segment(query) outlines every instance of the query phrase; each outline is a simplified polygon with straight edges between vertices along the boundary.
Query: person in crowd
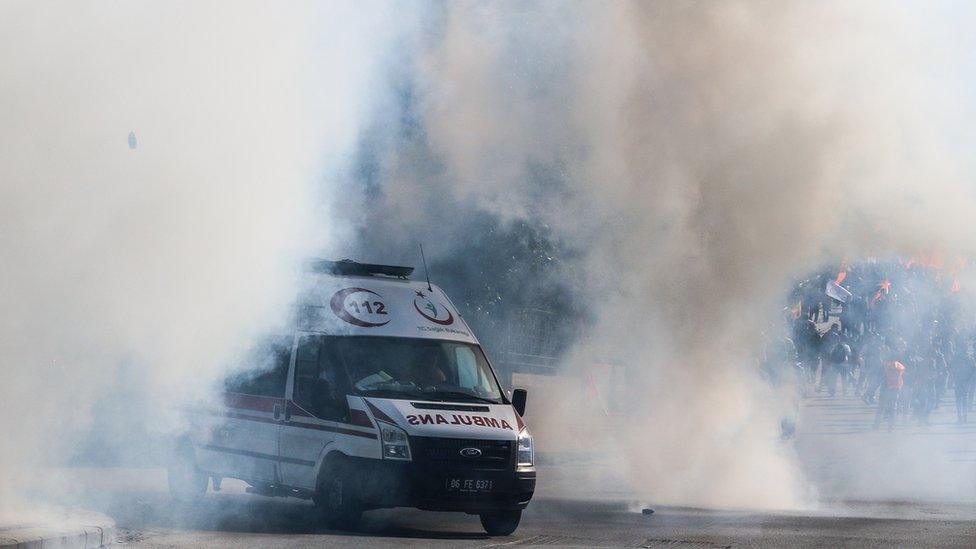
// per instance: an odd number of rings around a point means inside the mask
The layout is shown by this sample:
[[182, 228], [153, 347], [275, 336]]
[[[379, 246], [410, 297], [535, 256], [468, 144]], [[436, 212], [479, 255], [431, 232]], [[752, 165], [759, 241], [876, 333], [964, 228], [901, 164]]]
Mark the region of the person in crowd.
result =
[[823, 293], [823, 288], [818, 289], [816, 286], [816, 281], [812, 279], [807, 279], [803, 284], [803, 309], [807, 318], [815, 323], [819, 321], [821, 296], [819, 295]]
[[938, 368], [936, 354], [932, 349], [931, 345], [926, 345], [924, 349], [920, 344], [914, 350], [912, 357], [913, 373], [911, 377], [912, 399], [911, 403], [915, 417], [920, 424], [929, 425], [929, 415], [933, 409], [936, 396], [935, 385], [937, 381], [937, 372]]
[[820, 273], [815, 279], [816, 281], [814, 286], [817, 290], [817, 295], [819, 303], [819, 308], [821, 312], [821, 321], [829, 324], [832, 300], [826, 295], [825, 290], [826, 284], [831, 278], [830, 273]]
[[846, 395], [852, 352], [851, 348], [846, 341], [840, 340], [833, 347], [828, 355], [828, 365], [825, 369], [827, 376], [826, 385], [829, 396], [834, 396], [836, 392], [837, 381], [840, 380], [840, 384], [842, 389], [842, 393]]
[[[853, 294], [847, 307], [851, 309], [851, 318], [853, 323], [852, 330], [859, 333], [864, 333], [867, 329], [868, 304], [866, 296], [861, 294]], [[850, 289], [855, 287], [851, 285]]]
[[[976, 393], [976, 374], [975, 372], [968, 386], [967, 397], [966, 401], [970, 403], [969, 411], [976, 409], [976, 398], [974, 398], [974, 393]], [[976, 338], [976, 333], [969, 335], [965, 345], [958, 346], [957, 349], [964, 349], [960, 351], [965, 353], [970, 357], [976, 359], [976, 349], [974, 349], [973, 342]]]
[[[905, 413], [925, 426], [952, 388], [958, 423], [968, 422], [968, 411], [976, 409], [976, 354], [972, 350], [975, 330], [973, 304], [959, 297], [955, 276], [948, 277], [942, 267], [937, 268], [923, 259], [873, 260], [856, 264], [845, 264], [842, 277], [837, 277], [835, 269], [824, 270], [795, 285], [789, 296], [791, 300], [786, 331], [795, 344], [799, 368], [796, 382], [803, 396], [808, 386], [836, 397], [838, 381], [844, 395], [850, 386], [866, 405], [877, 404], [876, 427], [887, 420], [892, 428], [897, 413]], [[834, 302], [825, 294], [825, 284], [836, 276], [851, 294], [844, 302]], [[828, 326], [822, 337], [817, 329], [820, 321]]]
[[820, 384], [818, 390], [820, 392], [827, 388], [828, 381], [833, 378], [833, 372], [829, 371], [830, 365], [830, 354], [842, 338], [839, 324], [833, 324], [821, 337], [819, 348], [819, 354], [821, 366]]
[[884, 375], [884, 381], [874, 422], [874, 429], [879, 428], [883, 420], [887, 421], [889, 433], [893, 430], [899, 397], [904, 384], [904, 377], [905, 367], [901, 362], [890, 356], [884, 361], [883, 371]]
[[[845, 332], [845, 341], [851, 349], [851, 353], [846, 374], [846, 379], [847, 387], [851, 388], [856, 396], [860, 393], [855, 381], [856, 377], [862, 375], [862, 359], [861, 354], [863, 339], [863, 335], [856, 332]], [[845, 389], [844, 394], [847, 394]]]
[[814, 322], [807, 317], [802, 315], [793, 322], [793, 341], [795, 342], [798, 355], [798, 359], [803, 369], [806, 383], [813, 385], [816, 381], [820, 342], [820, 335]]
[[952, 357], [952, 344], [949, 334], [944, 333], [944, 331], [936, 331], [932, 337], [932, 343], [930, 349], [930, 356], [934, 370], [934, 377], [932, 391], [933, 400], [931, 406], [932, 411], [937, 410], [945, 393], [949, 374], [948, 357]]
[[951, 376], [954, 388], [955, 404], [958, 424], [968, 423], [968, 412], [971, 405], [972, 387], [976, 372], [976, 362], [967, 353], [965, 347], [956, 349], [951, 360]]
[[900, 392], [896, 407], [898, 412], [905, 414], [909, 412], [913, 396], [913, 385], [915, 377], [917, 374], [917, 364], [913, 361], [919, 358], [913, 353], [909, 344], [904, 338], [898, 336], [892, 349], [892, 356], [903, 366], [902, 378], [903, 382]]
[[886, 351], [883, 337], [873, 331], [869, 331], [861, 352], [862, 362], [862, 369], [858, 380], [862, 393], [861, 397], [865, 404], [873, 404], [884, 380], [882, 357]]
[[795, 344], [791, 338], [783, 336], [771, 340], [766, 344], [766, 348], [762, 362], [762, 369], [766, 377], [773, 386], [779, 386], [785, 380], [794, 378], [798, 354]]
[[[768, 383], [775, 388], [795, 389], [802, 390], [802, 372], [797, 370], [798, 354], [794, 342], [788, 337], [783, 336], [768, 341], [763, 355], [761, 369]], [[780, 423], [781, 429], [781, 437], [785, 439], [791, 438], [795, 432], [797, 406], [792, 410], [784, 413]]]

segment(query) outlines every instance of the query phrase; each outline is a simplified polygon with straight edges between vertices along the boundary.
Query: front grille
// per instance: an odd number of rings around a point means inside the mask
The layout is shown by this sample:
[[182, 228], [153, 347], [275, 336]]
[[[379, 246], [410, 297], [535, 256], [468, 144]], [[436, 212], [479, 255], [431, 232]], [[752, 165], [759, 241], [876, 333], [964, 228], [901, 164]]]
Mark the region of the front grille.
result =
[[[500, 470], [509, 468], [515, 461], [515, 441], [503, 440], [484, 440], [429, 437], [415, 437], [410, 440], [413, 447], [414, 455], [434, 463], [446, 465], [473, 466], [482, 469]], [[461, 450], [466, 448], [477, 448], [482, 453], [479, 457], [468, 457], [461, 454]]]

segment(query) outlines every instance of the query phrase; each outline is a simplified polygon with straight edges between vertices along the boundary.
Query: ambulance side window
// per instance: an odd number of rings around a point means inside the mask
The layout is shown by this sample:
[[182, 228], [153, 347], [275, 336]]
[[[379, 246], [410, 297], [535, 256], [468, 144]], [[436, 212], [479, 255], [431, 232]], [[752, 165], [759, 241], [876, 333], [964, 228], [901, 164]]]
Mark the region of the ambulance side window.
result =
[[284, 397], [287, 376], [291, 353], [291, 338], [281, 338], [269, 341], [257, 347], [248, 360], [248, 369], [235, 375], [228, 379], [225, 388], [226, 392], [232, 393], [280, 398]]
[[306, 336], [300, 339], [296, 355], [295, 381], [293, 398], [294, 402], [315, 416], [322, 419], [337, 420], [343, 419], [346, 413], [338, 378], [339, 364], [333, 339], [319, 336]]

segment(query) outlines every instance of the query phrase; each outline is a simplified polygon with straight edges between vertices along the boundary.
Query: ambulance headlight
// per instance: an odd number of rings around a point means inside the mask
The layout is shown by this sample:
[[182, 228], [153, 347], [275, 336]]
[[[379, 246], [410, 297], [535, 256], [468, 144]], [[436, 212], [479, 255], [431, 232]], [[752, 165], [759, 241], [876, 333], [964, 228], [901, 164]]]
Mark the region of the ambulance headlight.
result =
[[384, 459], [403, 460], [411, 460], [410, 448], [407, 435], [405, 431], [397, 427], [383, 423], [377, 422], [379, 424], [382, 443], [382, 456]]
[[519, 467], [528, 467], [533, 465], [534, 461], [533, 439], [527, 430], [522, 430], [519, 435], [518, 440], [518, 450], [517, 454]]

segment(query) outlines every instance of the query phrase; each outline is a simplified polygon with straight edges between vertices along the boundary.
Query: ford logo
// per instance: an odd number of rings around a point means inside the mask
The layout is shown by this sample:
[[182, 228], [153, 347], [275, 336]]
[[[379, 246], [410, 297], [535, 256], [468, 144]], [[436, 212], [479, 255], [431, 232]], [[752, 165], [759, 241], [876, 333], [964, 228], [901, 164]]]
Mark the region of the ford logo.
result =
[[482, 455], [482, 451], [478, 448], [468, 447], [469, 448], [464, 448], [459, 451], [460, 455], [465, 457], [472, 458], [478, 457]]

